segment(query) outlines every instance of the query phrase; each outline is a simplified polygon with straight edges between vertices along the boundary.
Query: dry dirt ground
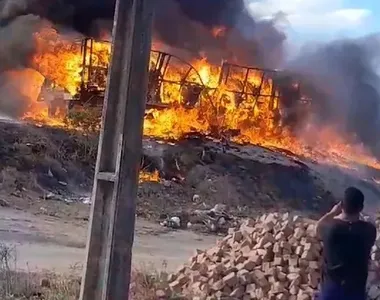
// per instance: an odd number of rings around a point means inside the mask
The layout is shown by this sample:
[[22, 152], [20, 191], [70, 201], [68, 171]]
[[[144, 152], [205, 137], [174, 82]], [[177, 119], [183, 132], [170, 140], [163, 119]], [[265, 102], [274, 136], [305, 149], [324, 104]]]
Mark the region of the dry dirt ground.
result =
[[[59, 273], [67, 273], [73, 270], [79, 271], [85, 260], [85, 249], [87, 230], [87, 222], [72, 220], [68, 221], [60, 218], [48, 216], [37, 216], [30, 213], [2, 207], [0, 211], [0, 242], [15, 248], [17, 268], [21, 270], [33, 271], [38, 270], [53, 270]], [[164, 268], [169, 271], [175, 271], [177, 267], [191, 256], [196, 248], [206, 249], [215, 243], [216, 236], [204, 236], [188, 231], [168, 231], [157, 225], [150, 222], [138, 219], [136, 224], [135, 241], [133, 252], [133, 258], [135, 267], [153, 266], [158, 269]]]

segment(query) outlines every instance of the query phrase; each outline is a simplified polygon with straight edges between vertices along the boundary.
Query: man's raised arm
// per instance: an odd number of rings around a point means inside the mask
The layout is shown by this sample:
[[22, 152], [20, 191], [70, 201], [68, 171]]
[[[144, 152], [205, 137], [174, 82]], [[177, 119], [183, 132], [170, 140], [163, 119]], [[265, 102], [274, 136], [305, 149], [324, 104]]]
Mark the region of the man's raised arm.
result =
[[319, 219], [316, 225], [316, 233], [319, 238], [321, 238], [321, 232], [323, 227], [342, 212], [342, 205], [340, 201], [339, 203], [334, 206], [331, 210]]

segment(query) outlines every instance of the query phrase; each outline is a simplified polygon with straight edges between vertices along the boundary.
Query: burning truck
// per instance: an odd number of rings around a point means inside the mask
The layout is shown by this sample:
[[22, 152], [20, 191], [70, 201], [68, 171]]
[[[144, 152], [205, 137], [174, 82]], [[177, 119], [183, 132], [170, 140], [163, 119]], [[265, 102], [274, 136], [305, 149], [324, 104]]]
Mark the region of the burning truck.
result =
[[[190, 63], [173, 54], [157, 50], [151, 50], [147, 102], [147, 115], [156, 110], [165, 110], [174, 107], [181, 107], [185, 109], [202, 108], [206, 106], [214, 111], [218, 118], [229, 111], [243, 109], [249, 118], [253, 117], [270, 119], [275, 127], [290, 126], [306, 117], [311, 100], [303, 95], [302, 86], [290, 76], [278, 70], [268, 70], [235, 64], [223, 61], [221, 66], [212, 66], [204, 60], [200, 60]], [[68, 82], [47, 76], [41, 90], [38, 100], [48, 103], [50, 117], [66, 115], [70, 116], [70, 111], [94, 109], [100, 112], [103, 104], [107, 80], [107, 74], [111, 52], [111, 44], [107, 42], [86, 38], [75, 42], [70, 47], [80, 54], [80, 61], [77, 57], [77, 80]], [[36, 69], [40, 71], [40, 66], [36, 63]]]

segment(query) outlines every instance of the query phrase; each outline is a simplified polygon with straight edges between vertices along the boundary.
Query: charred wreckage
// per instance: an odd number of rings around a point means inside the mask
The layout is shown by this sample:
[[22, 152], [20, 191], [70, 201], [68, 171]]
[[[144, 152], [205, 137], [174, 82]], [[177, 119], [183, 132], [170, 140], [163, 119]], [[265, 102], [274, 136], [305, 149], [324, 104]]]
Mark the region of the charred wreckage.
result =
[[[312, 99], [306, 97], [301, 84], [290, 75], [278, 70], [270, 70], [230, 63], [226, 61], [222, 62], [216, 86], [210, 87], [204, 82], [200, 73], [192, 64], [172, 54], [160, 51], [152, 50], [149, 72], [148, 92], [146, 105], [147, 109], [169, 109], [174, 103], [165, 101], [163, 95], [164, 88], [170, 86], [170, 90], [176, 90], [176, 94], [181, 98], [180, 105], [190, 109], [200, 104], [205, 93], [209, 93], [223, 85], [226, 94], [222, 97], [233, 97], [236, 108], [246, 101], [252, 102], [251, 109], [265, 101], [272, 113], [276, 124], [280, 126], [285, 124], [290, 125], [306, 117]], [[108, 64], [96, 58], [94, 49], [95, 45], [110, 45], [109, 42], [95, 40], [90, 38], [86, 38], [80, 41], [81, 45], [82, 64], [81, 69], [81, 80], [76, 95], [72, 95], [46, 78], [37, 101], [46, 101], [49, 105], [49, 115], [54, 116], [59, 112], [68, 115], [77, 109], [96, 109], [101, 111], [105, 95], [107, 79]], [[262, 87], [270, 80], [274, 86], [269, 90]], [[253, 83], [248, 78], [254, 73], [258, 79]], [[169, 76], [175, 70], [176, 76]]]

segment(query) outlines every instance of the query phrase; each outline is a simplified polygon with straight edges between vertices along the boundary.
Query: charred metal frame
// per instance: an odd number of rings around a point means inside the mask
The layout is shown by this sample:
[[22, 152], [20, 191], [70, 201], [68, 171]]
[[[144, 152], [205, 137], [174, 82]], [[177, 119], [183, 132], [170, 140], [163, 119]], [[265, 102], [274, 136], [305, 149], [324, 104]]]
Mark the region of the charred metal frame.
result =
[[[232, 93], [236, 95], [242, 99], [242, 101], [246, 100], [250, 97], [252, 97], [254, 101], [253, 108], [255, 107], [260, 97], [261, 98], [269, 98], [270, 103], [270, 107], [272, 110], [275, 109], [275, 100], [279, 100], [280, 98], [277, 87], [274, 83], [273, 88], [271, 94], [262, 94], [262, 88], [265, 81], [271, 79], [273, 80], [273, 76], [269, 76], [269, 74], [273, 75], [278, 72], [274, 70], [269, 70], [252, 67], [243, 66], [235, 64], [224, 62], [221, 71], [219, 79], [219, 85], [223, 85], [228, 86], [228, 82], [232, 77], [231, 73], [233, 68], [239, 69], [244, 71], [244, 79], [241, 83], [243, 87], [239, 90], [229, 90], [227, 87], [226, 91]], [[259, 85], [253, 86], [250, 91], [249, 80], [249, 74], [253, 71], [262, 73]]]
[[[104, 74], [104, 78], [107, 78], [108, 69], [108, 65], [103, 66], [93, 65], [93, 54], [94, 42], [99, 43], [110, 44], [110, 42], [104, 41], [95, 41], [90, 38], [86, 38], [81, 42], [82, 61], [83, 68], [81, 81], [81, 85], [88, 90], [92, 88], [91, 84], [93, 84], [92, 76], [95, 72], [99, 71]], [[104, 85], [97, 85], [98, 90], [104, 92], [106, 88], [106, 83], [104, 80]]]
[[[160, 51], [151, 50], [151, 56], [153, 53], [156, 57], [155, 63], [149, 67], [149, 82], [147, 100], [147, 107], [164, 108], [168, 107], [160, 100], [160, 91], [163, 83], [178, 85], [178, 90], [180, 91], [185, 88], [197, 89], [201, 92], [206, 88], [199, 73], [193, 66], [180, 58], [174, 55]], [[81, 76], [81, 83], [77, 95], [71, 103], [70, 108], [71, 108], [77, 103], [81, 105], [98, 106], [102, 106], [106, 86], [99, 85], [99, 84], [93, 80], [94, 74], [98, 72], [104, 73], [104, 79], [107, 75], [108, 66], [97, 66], [93, 65], [94, 43], [100, 43], [109, 44], [110, 42], [101, 40], [97, 41], [90, 38], [85, 38], [81, 42], [82, 64], [83, 68]], [[180, 81], [176, 81], [168, 79], [166, 77], [170, 64], [174, 59], [188, 67]], [[189, 79], [189, 76], [192, 72], [198, 76], [198, 82]]]
[[[236, 105], [238, 106], [245, 101], [251, 100], [253, 110], [258, 103], [269, 101], [269, 109], [279, 111], [278, 103], [283, 102], [286, 97], [285, 102], [290, 102], [294, 105], [304, 105], [310, 103], [310, 99], [301, 97], [300, 84], [289, 86], [289, 82], [283, 79], [283, 71], [264, 69], [223, 62], [218, 83], [226, 87], [226, 92], [234, 94], [237, 100]], [[161, 98], [162, 87], [165, 83], [178, 86], [178, 91], [184, 95], [182, 104], [186, 107], [194, 107], [197, 103], [201, 101], [203, 91], [215, 90], [216, 88], [206, 87], [199, 72], [191, 64], [172, 54], [155, 50], [151, 50], [151, 57], [155, 58], [150, 61], [147, 100], [147, 108], [165, 109], [169, 107], [169, 104], [165, 104]], [[106, 85], [93, 80], [99, 72], [105, 79], [107, 75], [108, 66], [93, 65], [94, 43], [99, 43], [108, 44], [111, 42], [86, 38], [81, 41], [82, 62], [83, 66], [81, 77], [81, 83], [77, 94], [72, 101], [70, 101], [69, 108], [71, 108], [76, 104], [83, 106], [101, 107], [103, 104]], [[166, 78], [173, 60], [185, 66], [183, 73], [178, 81]], [[239, 79], [240, 83], [240, 88], [229, 89], [228, 85], [231, 80], [237, 80], [234, 77], [234, 70], [238, 70], [239, 73], [243, 74], [243, 80]], [[261, 77], [259, 83], [254, 85], [249, 81], [250, 75], [254, 72], [259, 72]], [[263, 85], [269, 80], [273, 81], [273, 87], [270, 94], [263, 93]], [[195, 75], [196, 79], [190, 77], [191, 73]]]
[[[151, 107], [154, 106], [162, 107], [166, 107], [168, 105], [163, 104], [161, 98], [160, 91], [163, 83], [167, 83], [171, 84], [178, 85], [178, 90], [180, 91], [184, 89], [192, 89], [196, 91], [197, 96], [197, 100], [199, 100], [200, 93], [206, 88], [199, 73], [192, 65], [176, 56], [165, 52], [155, 50], [151, 50], [151, 55], [154, 54], [157, 56], [156, 60], [153, 66], [150, 67], [149, 73], [150, 77], [148, 89], [147, 105]], [[166, 78], [166, 76], [170, 63], [174, 58], [183, 64], [188, 67], [186, 71], [182, 76], [181, 80], [177, 81], [171, 80]], [[188, 79], [192, 71], [198, 78], [198, 82]], [[187, 103], [190, 101], [186, 101], [185, 104], [192, 106], [196, 103]]]

